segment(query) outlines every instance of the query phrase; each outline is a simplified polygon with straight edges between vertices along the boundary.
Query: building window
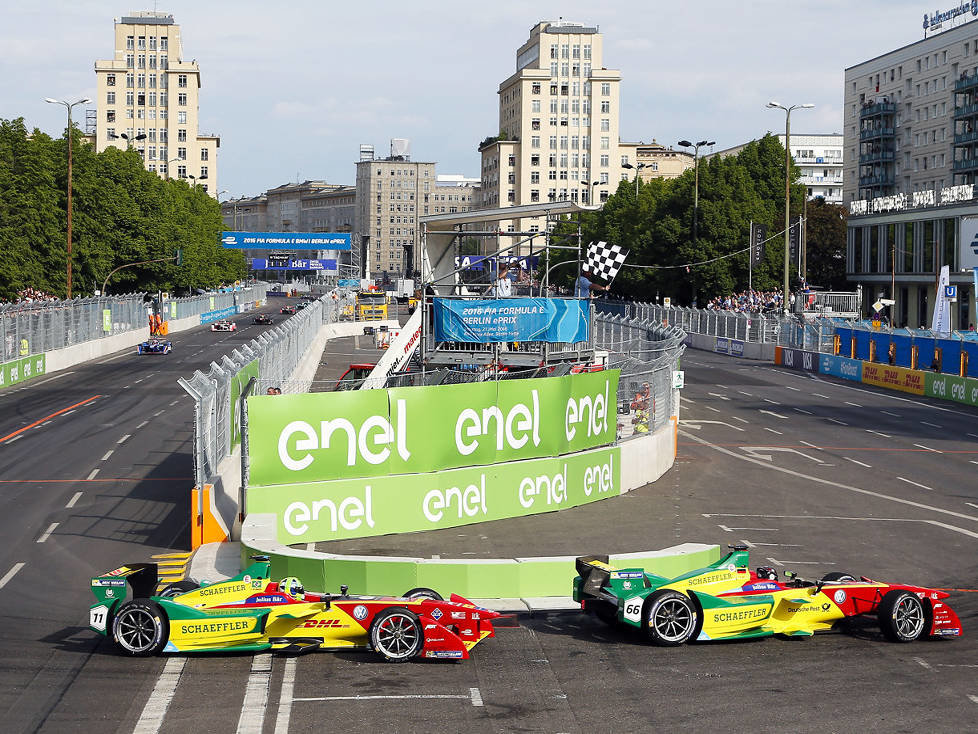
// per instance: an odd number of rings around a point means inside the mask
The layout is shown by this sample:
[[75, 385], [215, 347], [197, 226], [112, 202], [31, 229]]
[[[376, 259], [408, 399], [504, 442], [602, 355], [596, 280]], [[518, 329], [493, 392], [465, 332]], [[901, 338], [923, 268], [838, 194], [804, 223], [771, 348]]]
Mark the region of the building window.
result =
[[[160, 101], [159, 103], [161, 107], [166, 107], [168, 104], [168, 95], [164, 92], [160, 92]], [[161, 110], [161, 118], [164, 119], [166, 118], [166, 110]]]
[[182, 179], [187, 177], [187, 170], [186, 166], [180, 165], [177, 170], [178, 177]]
[[145, 74], [137, 74], [137, 87], [141, 89], [146, 88], [146, 78]]
[[187, 106], [187, 93], [178, 93], [178, 106]]
[[149, 38], [149, 50], [153, 50], [153, 51], [157, 50], [157, 37], [154, 36]]
[[207, 176], [208, 174], [208, 167], [206, 166], [201, 166], [200, 169], [200, 177], [202, 178]]
[[539, 202], [540, 198], [539, 191], [535, 189], [530, 191], [530, 198], [531, 202]]
[[146, 69], [146, 58], [145, 54], [139, 54], [138, 57], [138, 62], [137, 67], [142, 69]]
[[208, 161], [209, 157], [209, 151], [206, 147], [201, 149], [200, 153], [200, 157], [201, 161]]
[[177, 78], [178, 80], [178, 87], [183, 88], [187, 87], [187, 74], [179, 74]]
[[538, 184], [540, 179], [540, 175], [538, 171], [534, 171], [532, 172], [531, 173], [531, 181], [530, 179], [531, 184]]
[[[146, 106], [146, 94], [143, 92], [138, 93], [136, 98], [136, 102], [138, 106]], [[144, 112], [140, 109], [140, 113]]]
[[134, 36], [127, 36], [126, 45], [127, 50], [133, 50], [134, 48]]
[[556, 77], [558, 73], [559, 66], [559, 62], [555, 61], [552, 61], [550, 67], [551, 77]]
[[540, 136], [531, 136], [531, 148], [538, 149], [540, 148]]
[[156, 106], [156, 92], [152, 92], [148, 94], [148, 104], [151, 108]]
[[539, 113], [541, 110], [541, 103], [539, 99], [531, 100], [531, 112], [535, 113]]
[[606, 172], [601, 172], [599, 175], [599, 179], [601, 184], [607, 184], [609, 180], [609, 174]]
[[534, 94], [540, 94], [541, 92], [541, 84], [539, 83], [533, 83], [531, 87], [531, 93]]
[[652, 171], [658, 171], [659, 167], [659, 163], [656, 161], [652, 161], [649, 165]]
[[610, 86], [611, 86], [609, 82], [602, 82], [600, 91], [602, 96], [610, 96]]
[[184, 147], [178, 147], [177, 152], [177, 158], [180, 160], [187, 160], [187, 149]]
[[610, 101], [604, 100], [606, 101], [601, 101], [601, 113], [606, 114], [610, 114]]
[[114, 87], [116, 84], [116, 78], [115, 74], [108, 74], [106, 77], [107, 86]]
[[168, 50], [168, 38], [164, 36], [159, 38], [160, 44], [159, 48], [162, 52]]
[[601, 137], [600, 146], [602, 150], [606, 150], [610, 149], [610, 139], [607, 137]]
[[600, 155], [599, 164], [602, 167], [609, 167], [609, 155], [605, 154]]
[[107, 92], [106, 103], [110, 105], [114, 105], [116, 101], [115, 92], [111, 91], [112, 92]]
[[178, 138], [177, 138], [179, 142], [185, 142], [187, 139], [187, 133], [186, 129], [178, 129]]
[[146, 48], [146, 37], [144, 36], [139, 36], [138, 39], [138, 46], [137, 46], [139, 50], [145, 50]]
[[133, 73], [127, 73], [126, 78], [126, 88], [134, 88], [135, 79]]
[[134, 92], [127, 91], [126, 96], [126, 105], [131, 107], [134, 103]]
[[508, 165], [511, 166], [515, 166], [516, 162], [516, 158], [515, 154], [510, 154], [508, 157]]
[[532, 155], [531, 156], [531, 166], [539, 166], [540, 162], [540, 158], [539, 154], [534, 154]]
[[[106, 122], [115, 122], [116, 118], [116, 114], [114, 110], [106, 110]], [[111, 138], [111, 133], [110, 136]]]
[[606, 132], [610, 131], [610, 120], [607, 118], [601, 118], [600, 128], [602, 132]]
[[134, 68], [134, 55], [132, 54], [127, 54], [126, 57], [126, 64], [127, 68]]
[[160, 57], [159, 68], [164, 70], [168, 69], [168, 58], [166, 54], [161, 54]]

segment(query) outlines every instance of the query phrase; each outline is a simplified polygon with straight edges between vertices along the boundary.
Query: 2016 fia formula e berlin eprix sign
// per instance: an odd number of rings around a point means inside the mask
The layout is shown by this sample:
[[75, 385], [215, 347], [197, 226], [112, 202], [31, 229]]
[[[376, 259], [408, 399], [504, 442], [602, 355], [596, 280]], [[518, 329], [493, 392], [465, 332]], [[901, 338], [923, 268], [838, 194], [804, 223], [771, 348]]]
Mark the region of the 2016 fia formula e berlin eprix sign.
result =
[[220, 240], [223, 247], [233, 249], [273, 249], [296, 250], [300, 249], [317, 250], [338, 250], [349, 251], [351, 247], [351, 233], [315, 233], [293, 232], [245, 232], [224, 231]]

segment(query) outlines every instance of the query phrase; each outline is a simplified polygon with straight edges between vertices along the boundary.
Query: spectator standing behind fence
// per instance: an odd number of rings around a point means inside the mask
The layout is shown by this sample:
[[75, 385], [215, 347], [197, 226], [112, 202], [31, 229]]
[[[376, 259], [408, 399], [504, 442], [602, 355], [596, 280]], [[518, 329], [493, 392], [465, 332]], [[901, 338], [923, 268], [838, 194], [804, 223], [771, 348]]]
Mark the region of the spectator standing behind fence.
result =
[[739, 313], [759, 313], [781, 311], [782, 295], [780, 290], [767, 291], [747, 290], [724, 297], [717, 297], [710, 300], [706, 306], [707, 310], [722, 311], [731, 311]]
[[508, 276], [509, 268], [509, 263], [503, 263], [499, 265], [498, 276], [493, 285], [489, 290], [489, 296], [495, 298], [512, 297], [512, 283]]
[[589, 279], [590, 272], [585, 264], [581, 269], [580, 274], [575, 283], [575, 297], [580, 298], [590, 298], [592, 292], [602, 291], [607, 292], [610, 287], [594, 283]]

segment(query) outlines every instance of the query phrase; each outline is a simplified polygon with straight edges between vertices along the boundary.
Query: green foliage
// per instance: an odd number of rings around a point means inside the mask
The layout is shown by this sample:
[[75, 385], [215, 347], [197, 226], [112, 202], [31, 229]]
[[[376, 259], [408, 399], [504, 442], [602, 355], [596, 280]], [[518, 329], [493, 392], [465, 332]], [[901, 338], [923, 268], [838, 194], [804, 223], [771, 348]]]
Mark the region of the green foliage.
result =
[[[246, 264], [241, 253], [220, 247], [219, 234], [223, 227], [218, 202], [203, 191], [176, 180], [164, 180], [145, 170], [137, 152], [110, 148], [99, 154], [73, 130], [72, 148], [73, 234], [73, 295], [91, 295], [114, 268], [130, 263], [172, 257], [176, 248], [184, 250], [184, 265], [179, 268], [171, 261], [126, 268], [113, 275], [107, 288], [110, 293], [211, 287], [246, 276]], [[0, 258], [0, 298], [9, 298], [29, 286], [63, 297], [66, 291], [67, 185], [67, 138], [53, 139], [37, 129], [28, 131], [22, 118], [0, 121]]]
[[[624, 267], [615, 279], [614, 291], [640, 301], [655, 300], [656, 294], [672, 297], [674, 303], [689, 304], [695, 299], [701, 304], [712, 297], [747, 288], [749, 276], [748, 251], [750, 221], [765, 225], [771, 237], [783, 229], [785, 189], [785, 150], [776, 137], [768, 135], [747, 145], [738, 155], [699, 161], [698, 234], [694, 245], [693, 230], [695, 176], [693, 168], [674, 179], [639, 182], [638, 197], [634, 181], [624, 181], [599, 211], [582, 216], [582, 242], [599, 239], [623, 245], [631, 250], [626, 265], [654, 267]], [[765, 261], [753, 270], [753, 287], [760, 289], [780, 288], [783, 275], [783, 238], [774, 238], [767, 244]], [[801, 213], [805, 192], [804, 187], [793, 183], [790, 189], [792, 214]], [[572, 265], [554, 270], [550, 281], [571, 284], [575, 275]], [[577, 223], [564, 222], [555, 231], [576, 236]], [[791, 166], [791, 181], [797, 180], [798, 168]], [[576, 252], [564, 257], [576, 260]], [[686, 263], [704, 263], [691, 265], [687, 273]], [[741, 249], [745, 252], [726, 258]]]
[[847, 210], [841, 205], [826, 203], [823, 198], [817, 198], [807, 203], [807, 257], [808, 279], [810, 283], [829, 290], [845, 290], [847, 281], [845, 273], [846, 237], [846, 226]]

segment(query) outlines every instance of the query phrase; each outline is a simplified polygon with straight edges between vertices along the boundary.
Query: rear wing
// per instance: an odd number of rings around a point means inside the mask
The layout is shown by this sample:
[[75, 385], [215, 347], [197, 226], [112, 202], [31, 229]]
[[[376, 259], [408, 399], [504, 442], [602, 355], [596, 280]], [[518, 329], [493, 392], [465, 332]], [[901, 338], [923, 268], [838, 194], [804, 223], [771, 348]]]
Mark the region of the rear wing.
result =
[[580, 590], [582, 595], [593, 597], [600, 596], [603, 588], [609, 585], [611, 574], [615, 569], [609, 565], [609, 555], [591, 555], [578, 557], [575, 562], [577, 572], [581, 579]]
[[154, 563], [136, 563], [126, 565], [91, 579], [92, 593], [101, 601], [110, 603], [126, 597], [125, 589], [127, 585], [131, 588], [133, 598], [148, 598], [152, 596], [158, 584], [158, 565]]

